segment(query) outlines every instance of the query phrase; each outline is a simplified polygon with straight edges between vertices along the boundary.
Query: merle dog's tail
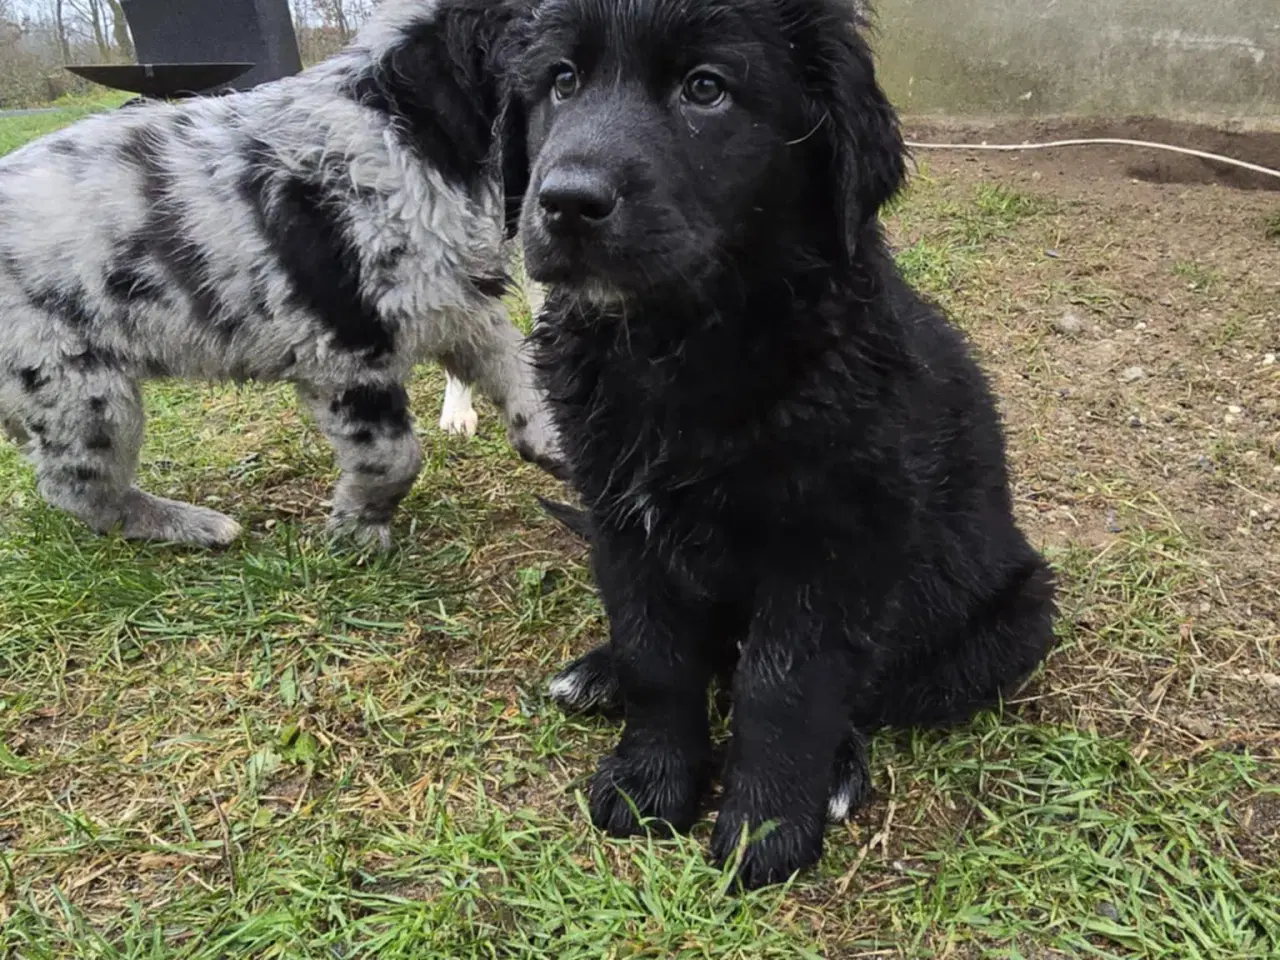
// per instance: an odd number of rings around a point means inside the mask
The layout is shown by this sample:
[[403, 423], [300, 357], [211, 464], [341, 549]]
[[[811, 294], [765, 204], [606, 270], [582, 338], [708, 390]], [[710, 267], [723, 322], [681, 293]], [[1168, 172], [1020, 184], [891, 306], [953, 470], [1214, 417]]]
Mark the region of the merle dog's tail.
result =
[[568, 504], [549, 500], [541, 496], [536, 497], [545, 511], [570, 531], [581, 538], [590, 542], [592, 538], [592, 528], [589, 515], [585, 510]]

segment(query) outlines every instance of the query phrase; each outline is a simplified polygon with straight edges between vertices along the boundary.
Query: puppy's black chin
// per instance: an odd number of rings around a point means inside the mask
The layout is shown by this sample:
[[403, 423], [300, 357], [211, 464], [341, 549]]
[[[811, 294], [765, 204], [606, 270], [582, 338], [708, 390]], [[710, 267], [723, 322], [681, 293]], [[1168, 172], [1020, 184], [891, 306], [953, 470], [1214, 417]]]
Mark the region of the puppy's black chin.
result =
[[[552, 286], [599, 306], [649, 302], [663, 299], [696, 297], [714, 268], [714, 260], [679, 255], [681, 251], [667, 250], [658, 255], [600, 244], [566, 244], [523, 228], [525, 267], [529, 277], [537, 282]], [[681, 238], [671, 238], [671, 247], [679, 247]]]
[[608, 306], [626, 301], [630, 296], [628, 290], [611, 279], [608, 273], [592, 269], [585, 256], [575, 261], [572, 257], [556, 253], [547, 254], [537, 244], [526, 238], [525, 247], [525, 269], [531, 279], [598, 306]]

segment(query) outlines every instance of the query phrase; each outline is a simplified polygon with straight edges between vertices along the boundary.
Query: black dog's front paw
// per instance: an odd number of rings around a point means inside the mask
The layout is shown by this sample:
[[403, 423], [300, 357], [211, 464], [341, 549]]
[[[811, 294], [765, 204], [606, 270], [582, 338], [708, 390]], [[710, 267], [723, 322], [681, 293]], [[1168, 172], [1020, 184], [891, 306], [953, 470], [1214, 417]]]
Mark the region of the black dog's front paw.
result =
[[566, 711], [606, 715], [610, 716], [620, 714], [622, 707], [622, 694], [612, 656], [607, 646], [601, 646], [570, 664], [554, 677], [549, 686], [549, 692], [553, 700]]
[[833, 769], [832, 783], [827, 806], [827, 818], [829, 823], [838, 824], [848, 821], [867, 800], [871, 793], [871, 775], [867, 757], [865, 737], [858, 731], [853, 729], [838, 751]]
[[687, 832], [694, 824], [705, 782], [705, 762], [688, 756], [669, 745], [629, 746], [624, 744], [612, 755], [601, 760], [590, 787], [590, 810], [594, 826], [614, 836], [623, 837], [644, 833], [643, 818], [663, 821], [672, 831]]
[[727, 808], [721, 810], [712, 836], [711, 853], [716, 863], [722, 866], [734, 861], [744, 830], [747, 831], [748, 842], [735, 877], [744, 889], [750, 890], [785, 881], [795, 872], [815, 864], [822, 857], [824, 825], [818, 816], [795, 819], [777, 818], [773, 820], [751, 816], [745, 812]]

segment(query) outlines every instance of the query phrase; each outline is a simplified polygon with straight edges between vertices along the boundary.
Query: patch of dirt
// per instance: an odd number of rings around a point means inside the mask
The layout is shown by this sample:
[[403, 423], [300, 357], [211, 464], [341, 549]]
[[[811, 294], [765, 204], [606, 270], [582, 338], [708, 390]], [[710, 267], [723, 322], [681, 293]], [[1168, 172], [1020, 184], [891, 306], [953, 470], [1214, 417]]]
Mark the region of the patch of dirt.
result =
[[1280, 845], [1280, 794], [1266, 794], [1256, 798], [1246, 809], [1242, 822], [1248, 832], [1256, 838]]
[[[981, 123], [920, 119], [907, 124], [908, 139], [920, 142], [979, 143], [1017, 143], [1099, 138], [1141, 140], [1194, 149], [1280, 170], [1280, 132], [1231, 130], [1150, 117], [1121, 118], [1052, 118]], [[1129, 147], [1092, 145], [1037, 152], [1045, 175], [1066, 175], [1104, 178], [1119, 175], [1157, 183], [1216, 184], [1249, 190], [1280, 191], [1280, 179], [1218, 162], [1163, 151], [1134, 149]], [[921, 149], [916, 158], [935, 153]]]
[[[997, 390], [1007, 422], [1019, 512], [1032, 537], [1071, 568], [1062, 611], [1077, 642], [1028, 693], [1045, 715], [1157, 742], [1190, 754], [1218, 748], [1280, 757], [1280, 719], [1274, 699], [1247, 678], [1280, 673], [1280, 245], [1273, 225], [1280, 212], [1279, 180], [1250, 179], [1218, 165], [1111, 146], [1023, 152], [918, 151], [935, 203], [911, 205], [889, 225], [896, 246], [953, 235], [985, 189], [1034, 198], [1036, 209], [973, 251], [951, 290], [934, 291], [973, 339]], [[937, 142], [1016, 142], [1099, 136], [1151, 139], [1201, 148], [1280, 168], [1280, 134], [1237, 133], [1150, 120], [1009, 122], [989, 125], [908, 122], [909, 138]]]

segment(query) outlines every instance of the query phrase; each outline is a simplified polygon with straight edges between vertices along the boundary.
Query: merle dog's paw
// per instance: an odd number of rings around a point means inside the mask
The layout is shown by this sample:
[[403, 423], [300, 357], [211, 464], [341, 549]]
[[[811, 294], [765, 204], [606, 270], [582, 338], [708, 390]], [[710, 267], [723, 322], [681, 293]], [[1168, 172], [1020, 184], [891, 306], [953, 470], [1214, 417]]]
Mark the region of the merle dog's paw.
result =
[[822, 856], [824, 825], [818, 817], [778, 818], [772, 820], [754, 817], [743, 811], [727, 807], [719, 813], [711, 842], [711, 853], [716, 863], [722, 866], [734, 862], [745, 829], [748, 841], [734, 877], [743, 889], [750, 890], [786, 881], [797, 871], [814, 865]]
[[699, 802], [705, 782], [705, 764], [668, 745], [624, 746], [613, 754], [601, 760], [590, 786], [590, 812], [595, 826], [613, 836], [623, 837], [643, 833], [646, 829], [641, 820], [660, 820], [670, 831], [687, 832], [696, 821]]
[[525, 398], [527, 402], [514, 404], [507, 424], [508, 440], [521, 458], [541, 468], [558, 479], [567, 482], [570, 478], [570, 470], [562, 454], [558, 433], [547, 408], [536, 398]]
[[478, 413], [468, 404], [463, 404], [456, 401], [451, 404], [447, 398], [439, 422], [440, 429], [450, 435], [473, 439], [478, 430]]
[[840, 748], [834, 764], [832, 782], [827, 805], [827, 820], [834, 825], [848, 821], [867, 800], [871, 792], [871, 775], [866, 753], [865, 741], [861, 733], [855, 730]]
[[595, 649], [572, 663], [553, 678], [549, 686], [549, 695], [563, 709], [570, 712], [616, 715], [622, 710], [622, 694], [612, 657], [607, 647], [603, 646]]
[[151, 495], [134, 488], [125, 495], [121, 533], [125, 538], [180, 543], [208, 547], [226, 547], [241, 535], [243, 529], [236, 521], [214, 510]]
[[326, 533], [331, 549], [340, 551], [349, 549], [357, 552], [376, 553], [388, 553], [392, 547], [392, 538], [390, 525], [386, 523], [370, 523], [351, 515], [335, 515], [326, 523]]

